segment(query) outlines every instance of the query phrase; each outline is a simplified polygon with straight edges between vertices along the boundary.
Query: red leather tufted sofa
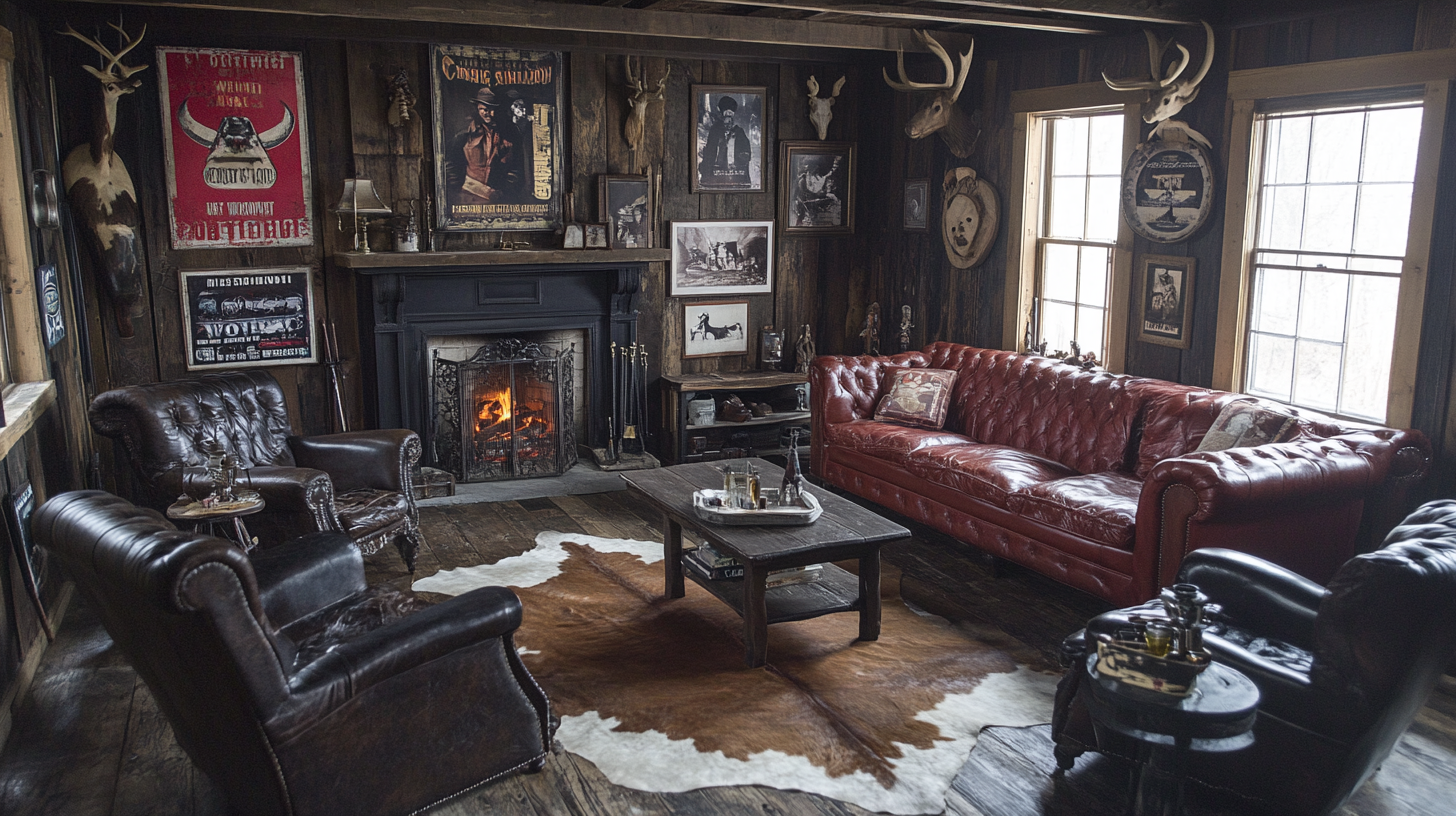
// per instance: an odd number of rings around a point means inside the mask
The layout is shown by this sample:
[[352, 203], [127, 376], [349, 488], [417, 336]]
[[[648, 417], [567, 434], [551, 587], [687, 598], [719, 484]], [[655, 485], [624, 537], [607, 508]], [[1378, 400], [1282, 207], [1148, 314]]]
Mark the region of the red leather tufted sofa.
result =
[[[1323, 584], [1351, 556], [1374, 548], [1407, 511], [1407, 493], [1429, 470], [1430, 444], [1422, 433], [1345, 422], [1280, 406], [1298, 418], [1293, 441], [1213, 452], [1195, 450], [1226, 403], [1246, 396], [1150, 379], [1086, 371], [1042, 357], [939, 342], [919, 351], [888, 357], [822, 356], [811, 365], [812, 469], [816, 477], [998, 556], [1120, 605], [1139, 603], [1175, 581], [1183, 556], [1197, 548], [1220, 547], [1252, 553]], [[888, 365], [957, 369], [959, 373], [944, 430], [923, 430], [872, 420]]]

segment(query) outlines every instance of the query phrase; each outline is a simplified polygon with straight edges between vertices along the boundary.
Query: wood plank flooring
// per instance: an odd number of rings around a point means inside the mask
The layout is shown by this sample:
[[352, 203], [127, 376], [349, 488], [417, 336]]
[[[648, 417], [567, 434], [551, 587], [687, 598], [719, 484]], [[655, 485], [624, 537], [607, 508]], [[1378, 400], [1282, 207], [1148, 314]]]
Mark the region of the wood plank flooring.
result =
[[[183, 754], [145, 686], [114, 647], [95, 615], [79, 597], [44, 659], [0, 759], [0, 813], [9, 816], [223, 816], [228, 812], [218, 790]], [[918, 607], [947, 617], [965, 630], [1000, 642], [1024, 661], [1053, 666], [1059, 640], [1107, 605], [1020, 568], [995, 564], [962, 545], [908, 523], [917, 534], [913, 543], [885, 549], [885, 563], [901, 570], [903, 595]], [[734, 814], [860, 816], [862, 809], [817, 796], [756, 787], [716, 788], [677, 794], [646, 793], [610, 784], [590, 762], [563, 751], [552, 756], [542, 774], [510, 778], [438, 808], [439, 816], [514, 814], [550, 816], [712, 816]], [[1054, 776], [1049, 726], [987, 729], [951, 788], [946, 812], [955, 816], [1120, 816], [1125, 805], [1128, 765], [1117, 760], [1087, 754], [1065, 776]], [[418, 557], [420, 577], [444, 568], [495, 561], [527, 550], [542, 529], [660, 541], [657, 514], [625, 491], [488, 504], [429, 507], [421, 514], [426, 543]], [[1341, 812], [1341, 816], [1446, 816], [1456, 798], [1456, 680], [1448, 676], [1380, 771]], [[370, 581], [407, 579], [401, 560], [391, 547], [367, 560]], [[1236, 816], [1197, 790], [1190, 790], [1190, 816]]]

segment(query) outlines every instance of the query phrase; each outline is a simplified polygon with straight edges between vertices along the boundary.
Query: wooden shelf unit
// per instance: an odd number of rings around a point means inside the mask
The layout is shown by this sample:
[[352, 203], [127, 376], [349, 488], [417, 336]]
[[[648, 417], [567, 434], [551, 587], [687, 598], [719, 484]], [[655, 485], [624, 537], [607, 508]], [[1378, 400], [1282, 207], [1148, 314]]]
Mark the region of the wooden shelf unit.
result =
[[[754, 446], [754, 456], [781, 455], [788, 451], [776, 441], [783, 426], [809, 426], [810, 412], [796, 410], [796, 389], [807, 382], [807, 375], [793, 372], [749, 371], [705, 374], [662, 375], [664, 454], [668, 464], [701, 461], [702, 457], [688, 456], [688, 437], [701, 435], [708, 437], [710, 454], [727, 447], [729, 434], [746, 430], [762, 442]], [[734, 393], [746, 402], [768, 402], [776, 412], [764, 417], [753, 417], [743, 422], [717, 421], [710, 425], [688, 425], [688, 400], [712, 395], [717, 405]], [[805, 436], [801, 441], [801, 454], [806, 453], [808, 440]], [[801, 459], [801, 466], [808, 464], [806, 457]]]

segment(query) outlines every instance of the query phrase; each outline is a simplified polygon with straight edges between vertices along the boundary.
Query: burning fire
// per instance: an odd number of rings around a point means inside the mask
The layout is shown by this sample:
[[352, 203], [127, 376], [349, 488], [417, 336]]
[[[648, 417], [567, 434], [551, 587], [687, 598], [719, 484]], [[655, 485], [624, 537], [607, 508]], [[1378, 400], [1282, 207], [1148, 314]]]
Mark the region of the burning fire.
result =
[[487, 395], [481, 401], [477, 418], [491, 424], [512, 419], [512, 404], [511, 395], [508, 390], [501, 390]]

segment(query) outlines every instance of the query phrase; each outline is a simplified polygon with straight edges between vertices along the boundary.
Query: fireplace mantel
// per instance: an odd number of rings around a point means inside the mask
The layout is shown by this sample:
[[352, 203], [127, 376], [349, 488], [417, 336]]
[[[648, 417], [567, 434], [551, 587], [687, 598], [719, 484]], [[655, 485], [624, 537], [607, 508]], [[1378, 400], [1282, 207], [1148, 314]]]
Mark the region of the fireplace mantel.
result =
[[415, 430], [427, 441], [426, 464], [432, 464], [427, 353], [431, 337], [508, 334], [561, 329], [582, 329], [588, 337], [588, 348], [579, 350], [587, 364], [586, 426], [578, 438], [592, 446], [604, 447], [609, 402], [603, 391], [611, 365], [610, 345], [626, 348], [636, 341], [637, 301], [643, 274], [649, 264], [670, 260], [668, 249], [636, 250], [537, 250], [397, 253], [340, 253], [332, 257], [337, 267], [357, 273], [358, 308], [366, 418], [371, 427], [401, 427]]

